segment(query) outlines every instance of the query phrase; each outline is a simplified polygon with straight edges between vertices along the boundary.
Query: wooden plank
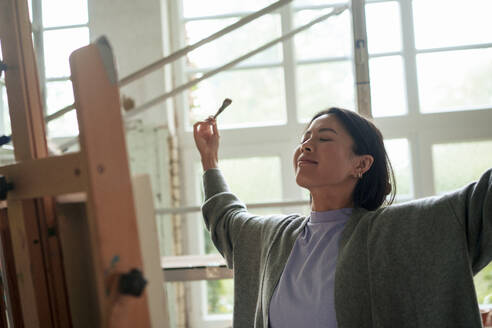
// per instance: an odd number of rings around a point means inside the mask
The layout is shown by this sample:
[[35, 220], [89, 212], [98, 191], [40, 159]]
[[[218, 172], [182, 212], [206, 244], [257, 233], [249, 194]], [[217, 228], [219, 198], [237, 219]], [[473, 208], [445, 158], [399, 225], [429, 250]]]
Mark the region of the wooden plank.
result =
[[3, 59], [7, 66], [5, 74], [5, 83], [7, 87], [7, 91], [12, 130], [14, 150], [16, 160], [20, 161], [44, 157], [48, 155], [41, 97], [34, 53], [32, 46], [31, 29], [28, 12], [27, 1], [23, 0], [2, 0], [0, 4], [0, 35], [2, 42]]
[[35, 230], [37, 227], [37, 223], [29, 224], [25, 224], [24, 216], [35, 217], [35, 209], [33, 205], [31, 208], [25, 207], [22, 201], [10, 201], [8, 209], [8, 216], [12, 242], [12, 249], [15, 261], [15, 269], [24, 325], [27, 327], [40, 327], [43, 320], [47, 320], [51, 325], [52, 323], [47, 293], [44, 270], [35, 270], [43, 266], [39, 262], [42, 258], [42, 252], [40, 246], [39, 235], [37, 239], [32, 239], [27, 236], [35, 236], [35, 232], [28, 235], [28, 229]]
[[181, 269], [190, 268], [213, 267], [225, 267], [226, 263], [223, 257], [219, 254], [210, 254], [206, 255], [195, 255], [173, 256], [165, 256], [161, 258], [161, 265], [163, 269]]
[[365, 16], [365, 0], [351, 0], [352, 24], [352, 28], [354, 44], [354, 61], [355, 83], [355, 87], [357, 103], [357, 109], [358, 113], [368, 118], [372, 118], [370, 85], [369, 66], [369, 59], [367, 43], [366, 23]]
[[[65, 297], [57, 297], [65, 294], [63, 277], [57, 275], [61, 268], [61, 256], [56, 235], [48, 236], [48, 231], [55, 229], [56, 220], [53, 215], [53, 200], [48, 198], [26, 200], [21, 202], [13, 201], [9, 203], [9, 219], [11, 230], [12, 246], [16, 260], [17, 277], [23, 315], [26, 326], [56, 327], [69, 326], [69, 314]], [[31, 30], [27, 2], [23, 0], [2, 0], [0, 4], [0, 37], [2, 41], [3, 58], [8, 67], [5, 76], [9, 106], [15, 158], [18, 162], [48, 157], [41, 97], [34, 53], [32, 46]], [[23, 257], [17, 261], [19, 256]]]
[[52, 314], [54, 322], [54, 327], [69, 327], [71, 322], [70, 313], [68, 305], [68, 297], [66, 289], [61, 250], [58, 235], [58, 226], [57, 219], [55, 215], [55, 201], [53, 197], [44, 197], [41, 199], [35, 199], [36, 206], [41, 242], [45, 264], [44, 262], [46, 272], [52, 310]]
[[115, 290], [117, 277], [135, 268], [142, 271], [143, 267], [139, 242], [128, 160], [126, 149], [123, 123], [120, 110], [119, 93], [112, 55], [108, 46], [92, 44], [75, 51], [70, 57], [71, 73], [79, 125], [81, 152], [84, 156], [83, 170], [87, 172], [89, 182], [87, 194], [87, 210], [98, 297], [98, 304], [101, 311], [101, 327], [150, 327], [150, 318], [146, 296], [136, 297], [118, 294]]
[[97, 305], [97, 287], [94, 274], [94, 270], [91, 258], [91, 247], [88, 222], [86, 216], [86, 208], [85, 203], [72, 203], [70, 204], [57, 204], [57, 211], [59, 234], [64, 256], [65, 277], [66, 281], [73, 328], [97, 327], [100, 320], [100, 314]]
[[148, 175], [139, 175], [133, 177], [132, 182], [135, 199], [135, 203], [139, 235], [143, 261], [143, 272], [148, 281], [147, 294], [152, 327], [170, 328], [170, 323], [165, 286], [161, 268], [156, 218], [155, 213], [150, 179]]
[[161, 258], [161, 265], [164, 271], [164, 275], [166, 282], [184, 281], [203, 280], [209, 280], [228, 279], [233, 278], [233, 271], [227, 268], [225, 260], [218, 254], [211, 254], [207, 255], [196, 255], [174, 256], [166, 256]]
[[44, 196], [65, 194], [86, 191], [86, 176], [85, 172], [81, 170], [80, 163], [81, 159], [79, 153], [74, 153], [66, 155], [25, 161], [16, 164], [0, 167], [0, 175], [4, 175], [9, 183], [14, 183], [14, 189], [9, 192], [9, 200], [16, 200], [32, 198], [39, 198]]
[[87, 197], [86, 193], [80, 192], [81, 193], [77, 193], [60, 195], [56, 197], [55, 198], [57, 204], [66, 204], [81, 203], [85, 203], [87, 199]]
[[1, 261], [4, 297], [1, 298], [5, 300], [6, 308], [5, 315], [10, 317], [12, 328], [19, 328], [24, 326], [23, 321], [18, 288], [17, 284], [14, 258], [7, 213], [7, 208], [0, 209], [0, 227], [1, 249]]
[[164, 269], [164, 275], [166, 282], [182, 282], [186, 281], [207, 280], [233, 279], [233, 274], [232, 270], [231, 270], [224, 266], [225, 267], [211, 267], [193, 268], [171, 269]]

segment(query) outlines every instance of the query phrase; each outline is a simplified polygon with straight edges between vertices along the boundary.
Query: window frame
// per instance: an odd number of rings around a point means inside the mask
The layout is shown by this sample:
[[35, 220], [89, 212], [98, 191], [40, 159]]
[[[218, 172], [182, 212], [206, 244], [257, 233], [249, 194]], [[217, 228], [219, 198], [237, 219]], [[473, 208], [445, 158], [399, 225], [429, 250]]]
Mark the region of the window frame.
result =
[[[38, 71], [39, 82], [44, 114], [46, 117], [48, 109], [47, 102], [49, 83], [54, 82], [71, 82], [71, 76], [53, 77], [52, 78], [46, 77], [46, 70], [44, 48], [44, 33], [48, 31], [65, 30], [76, 28], [87, 28], [90, 40], [90, 30], [89, 26], [90, 22], [88, 3], [87, 4], [88, 17], [87, 22], [88, 23], [71, 25], [58, 25], [45, 27], [43, 23], [42, 8], [42, 4], [43, 0], [28, 0], [31, 5], [32, 23], [32, 27], [34, 48], [36, 55]], [[52, 140], [60, 140], [64, 141], [73, 138], [74, 136], [69, 135], [67, 136], [53, 137]], [[48, 133], [48, 121], [46, 124], [46, 130]], [[62, 108], [57, 108], [53, 110], [58, 110]], [[69, 103], [64, 106], [70, 105]]]
[[[492, 131], [487, 122], [492, 121], [492, 106], [485, 108], [471, 108], [471, 110], [425, 113], [420, 112], [420, 105], [416, 62], [418, 54], [466, 49], [492, 48], [492, 43], [417, 50], [415, 44], [412, 1], [404, 0], [367, 0], [366, 4], [389, 2], [395, 2], [399, 5], [401, 41], [401, 51], [369, 54], [368, 59], [394, 55], [401, 55], [403, 66], [403, 78], [407, 113], [403, 115], [373, 118], [374, 122], [380, 129], [386, 139], [407, 138], [409, 148], [412, 198], [420, 198], [435, 195], [432, 151], [433, 144], [484, 140], [492, 140]], [[248, 127], [232, 129], [221, 129], [221, 145], [219, 158], [231, 158], [281, 152], [283, 194], [284, 200], [301, 199], [300, 189], [295, 182], [291, 156], [306, 123], [297, 121], [297, 103], [296, 66], [307, 61], [296, 61], [293, 40], [283, 42], [283, 60], [287, 122], [282, 125]], [[185, 125], [187, 121], [186, 108], [186, 98], [183, 94], [175, 98], [179, 125], [177, 130], [184, 167], [182, 177], [185, 186], [184, 203], [190, 205], [196, 205], [200, 201], [197, 197], [197, 187], [200, 183], [196, 177], [194, 168], [189, 165], [199, 160], [199, 155], [195, 148], [192, 133]], [[204, 327], [219, 327], [230, 323], [231, 319], [225, 320], [208, 320], [202, 312], [204, 298], [200, 289], [192, 286], [189, 291], [192, 313], [190, 319], [193, 325]], [[303, 9], [319, 9], [333, 6], [311, 6], [295, 7], [291, 4], [280, 8], [282, 33], [293, 28], [293, 17], [296, 11]], [[188, 224], [186, 232], [189, 252], [193, 253], [200, 252], [200, 239], [196, 238], [197, 224]], [[178, 35], [171, 50], [175, 51], [183, 47], [184, 21], [176, 18], [171, 25], [171, 33]], [[185, 65], [183, 59], [173, 65], [177, 86], [185, 81]], [[176, 17], [182, 17], [182, 8], [181, 1], [177, 1], [171, 12]], [[193, 218], [198, 219], [201, 214], [196, 214]], [[219, 18], [219, 15], [206, 18]], [[224, 16], [232, 17], [235, 13]]]

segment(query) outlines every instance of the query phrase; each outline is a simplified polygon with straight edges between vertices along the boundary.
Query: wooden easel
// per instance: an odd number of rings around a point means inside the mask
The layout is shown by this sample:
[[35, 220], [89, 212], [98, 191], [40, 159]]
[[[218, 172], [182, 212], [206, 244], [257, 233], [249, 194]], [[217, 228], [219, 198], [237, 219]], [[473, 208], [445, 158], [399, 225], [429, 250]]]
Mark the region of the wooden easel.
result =
[[[70, 327], [79, 325], [74, 319], [74, 304], [85, 309], [92, 327], [150, 327], [149, 311], [146, 297], [129, 295], [142, 292], [138, 273], [135, 269], [142, 271], [142, 259], [137, 229], [131, 182], [124, 139], [123, 124], [120, 111], [119, 94], [111, 49], [105, 40], [80, 49], [72, 54], [70, 61], [80, 135], [80, 152], [62, 156], [48, 157], [45, 128], [26, 0], [1, 0], [0, 5], [0, 36], [4, 61], [8, 67], [5, 73], [16, 164], [0, 168], [0, 173], [15, 187], [8, 192], [7, 207], [1, 210], [0, 219], [2, 246], [2, 271], [6, 273], [4, 283], [8, 289], [7, 307], [14, 327]], [[78, 192], [86, 193], [86, 220], [62, 221], [57, 216], [54, 196]], [[64, 258], [64, 253], [69, 253], [60, 232], [73, 231], [72, 246], [85, 245], [80, 259]], [[75, 262], [84, 264], [85, 276], [67, 269], [67, 264]], [[83, 301], [74, 297], [76, 291], [84, 291]]]

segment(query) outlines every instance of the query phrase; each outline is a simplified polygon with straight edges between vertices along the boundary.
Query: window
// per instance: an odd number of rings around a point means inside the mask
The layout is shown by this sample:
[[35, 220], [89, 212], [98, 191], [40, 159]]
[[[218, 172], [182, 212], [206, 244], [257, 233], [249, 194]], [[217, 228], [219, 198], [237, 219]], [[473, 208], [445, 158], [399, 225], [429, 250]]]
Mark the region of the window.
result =
[[[434, 180], [436, 193], [444, 193], [458, 188], [478, 179], [483, 172], [492, 166], [492, 141], [488, 140], [486, 141], [472, 141], [437, 144], [433, 145], [432, 149], [432, 153], [434, 161]], [[492, 265], [488, 264], [480, 273], [475, 276], [474, 280], [478, 298], [479, 304], [492, 304]]]
[[[0, 81], [0, 135], [8, 135], [11, 133], [11, 129], [9, 121], [9, 116], [7, 96], [5, 82], [5, 76], [3, 72]], [[0, 60], [3, 60], [2, 50], [0, 42]]]
[[[40, 78], [41, 88], [44, 89], [46, 114], [51, 114], [73, 103], [73, 91], [70, 78], [69, 55], [75, 50], [89, 43], [88, 11], [87, 0], [72, 0], [68, 1], [56, 0], [40, 0], [40, 5], [33, 6], [33, 21], [37, 22], [34, 34], [36, 51], [43, 54], [44, 61], [38, 63]], [[78, 128], [75, 110], [47, 124], [47, 133], [50, 138], [54, 138], [74, 136], [78, 135]]]
[[[396, 175], [398, 202], [431, 195], [462, 186], [476, 178], [477, 173], [492, 165], [492, 160], [486, 156], [492, 135], [488, 122], [492, 122], [492, 70], [492, 42], [488, 27], [492, 24], [485, 14], [490, 12], [490, 0], [448, 3], [443, 0], [368, 0], [365, 5], [370, 69], [372, 110], [374, 121], [385, 137], [385, 144]], [[350, 10], [320, 23], [288, 40], [228, 70], [202, 82], [178, 97], [180, 121], [179, 138], [185, 165], [183, 174], [188, 205], [200, 204], [201, 173], [190, 127], [193, 122], [214, 113], [227, 96], [234, 102], [219, 118], [218, 123], [221, 130], [221, 166], [233, 191], [246, 201], [267, 201], [307, 199], [309, 195], [296, 185], [292, 165], [292, 154], [306, 123], [315, 112], [333, 106], [356, 109], [354, 81], [352, 22]], [[269, 41], [330, 11], [333, 6], [347, 2], [330, 0], [294, 0], [292, 3], [194, 52], [175, 65], [177, 84], [183, 83], [252, 50]], [[171, 14], [181, 19], [171, 25], [174, 34], [182, 36], [173, 51], [195, 42], [253, 12], [275, 2], [263, 0], [244, 2], [214, 1], [203, 4], [196, 0], [178, 1]], [[202, 327], [222, 327], [228, 322], [223, 313], [229, 311], [230, 288], [221, 282], [192, 288], [192, 323]], [[253, 174], [274, 174], [280, 187], [251, 200], [244, 189], [259, 177], [245, 178], [244, 173]], [[190, 252], [202, 252], [213, 249], [204, 237], [203, 225], [198, 224], [201, 215], [196, 215], [189, 227]], [[451, 154], [467, 154], [474, 150], [480, 155], [476, 161], [481, 166], [460, 177], [460, 168], [448, 164], [463, 166], [450, 158]], [[243, 164], [275, 157], [275, 168], [254, 169], [257, 164]], [[300, 212], [309, 215], [309, 207], [281, 208], [276, 212]], [[265, 213], [274, 213], [273, 209], [264, 209]], [[229, 175], [230, 170], [242, 173]], [[212, 313], [222, 313], [212, 319]], [[456, 20], [467, 23], [455, 25]], [[241, 178], [248, 182], [236, 183]]]
[[[490, 91], [490, 74], [492, 70], [492, 34], [485, 32], [492, 28], [492, 24], [485, 13], [492, 10], [492, 2], [484, 0], [472, 0], [465, 3], [460, 1], [446, 2], [446, 10], [438, 9], [445, 4], [443, 0], [426, 1], [414, 0], [413, 11], [415, 26], [415, 43], [417, 55], [417, 67], [419, 90], [422, 112], [434, 112], [488, 108], [492, 107], [492, 97]], [[438, 23], [433, 12], [441, 11]]]

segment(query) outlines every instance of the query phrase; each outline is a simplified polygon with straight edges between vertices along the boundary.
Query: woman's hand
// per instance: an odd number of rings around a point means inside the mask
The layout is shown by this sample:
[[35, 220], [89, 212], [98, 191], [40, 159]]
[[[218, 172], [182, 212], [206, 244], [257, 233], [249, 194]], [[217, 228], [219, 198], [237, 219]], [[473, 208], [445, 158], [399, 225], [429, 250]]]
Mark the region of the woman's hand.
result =
[[194, 124], [193, 128], [194, 136], [195, 143], [199, 152], [201, 156], [202, 165], [204, 170], [205, 171], [211, 168], [218, 168], [218, 162], [219, 134], [217, 127], [216, 120], [211, 116], [204, 121], [201, 121]]

